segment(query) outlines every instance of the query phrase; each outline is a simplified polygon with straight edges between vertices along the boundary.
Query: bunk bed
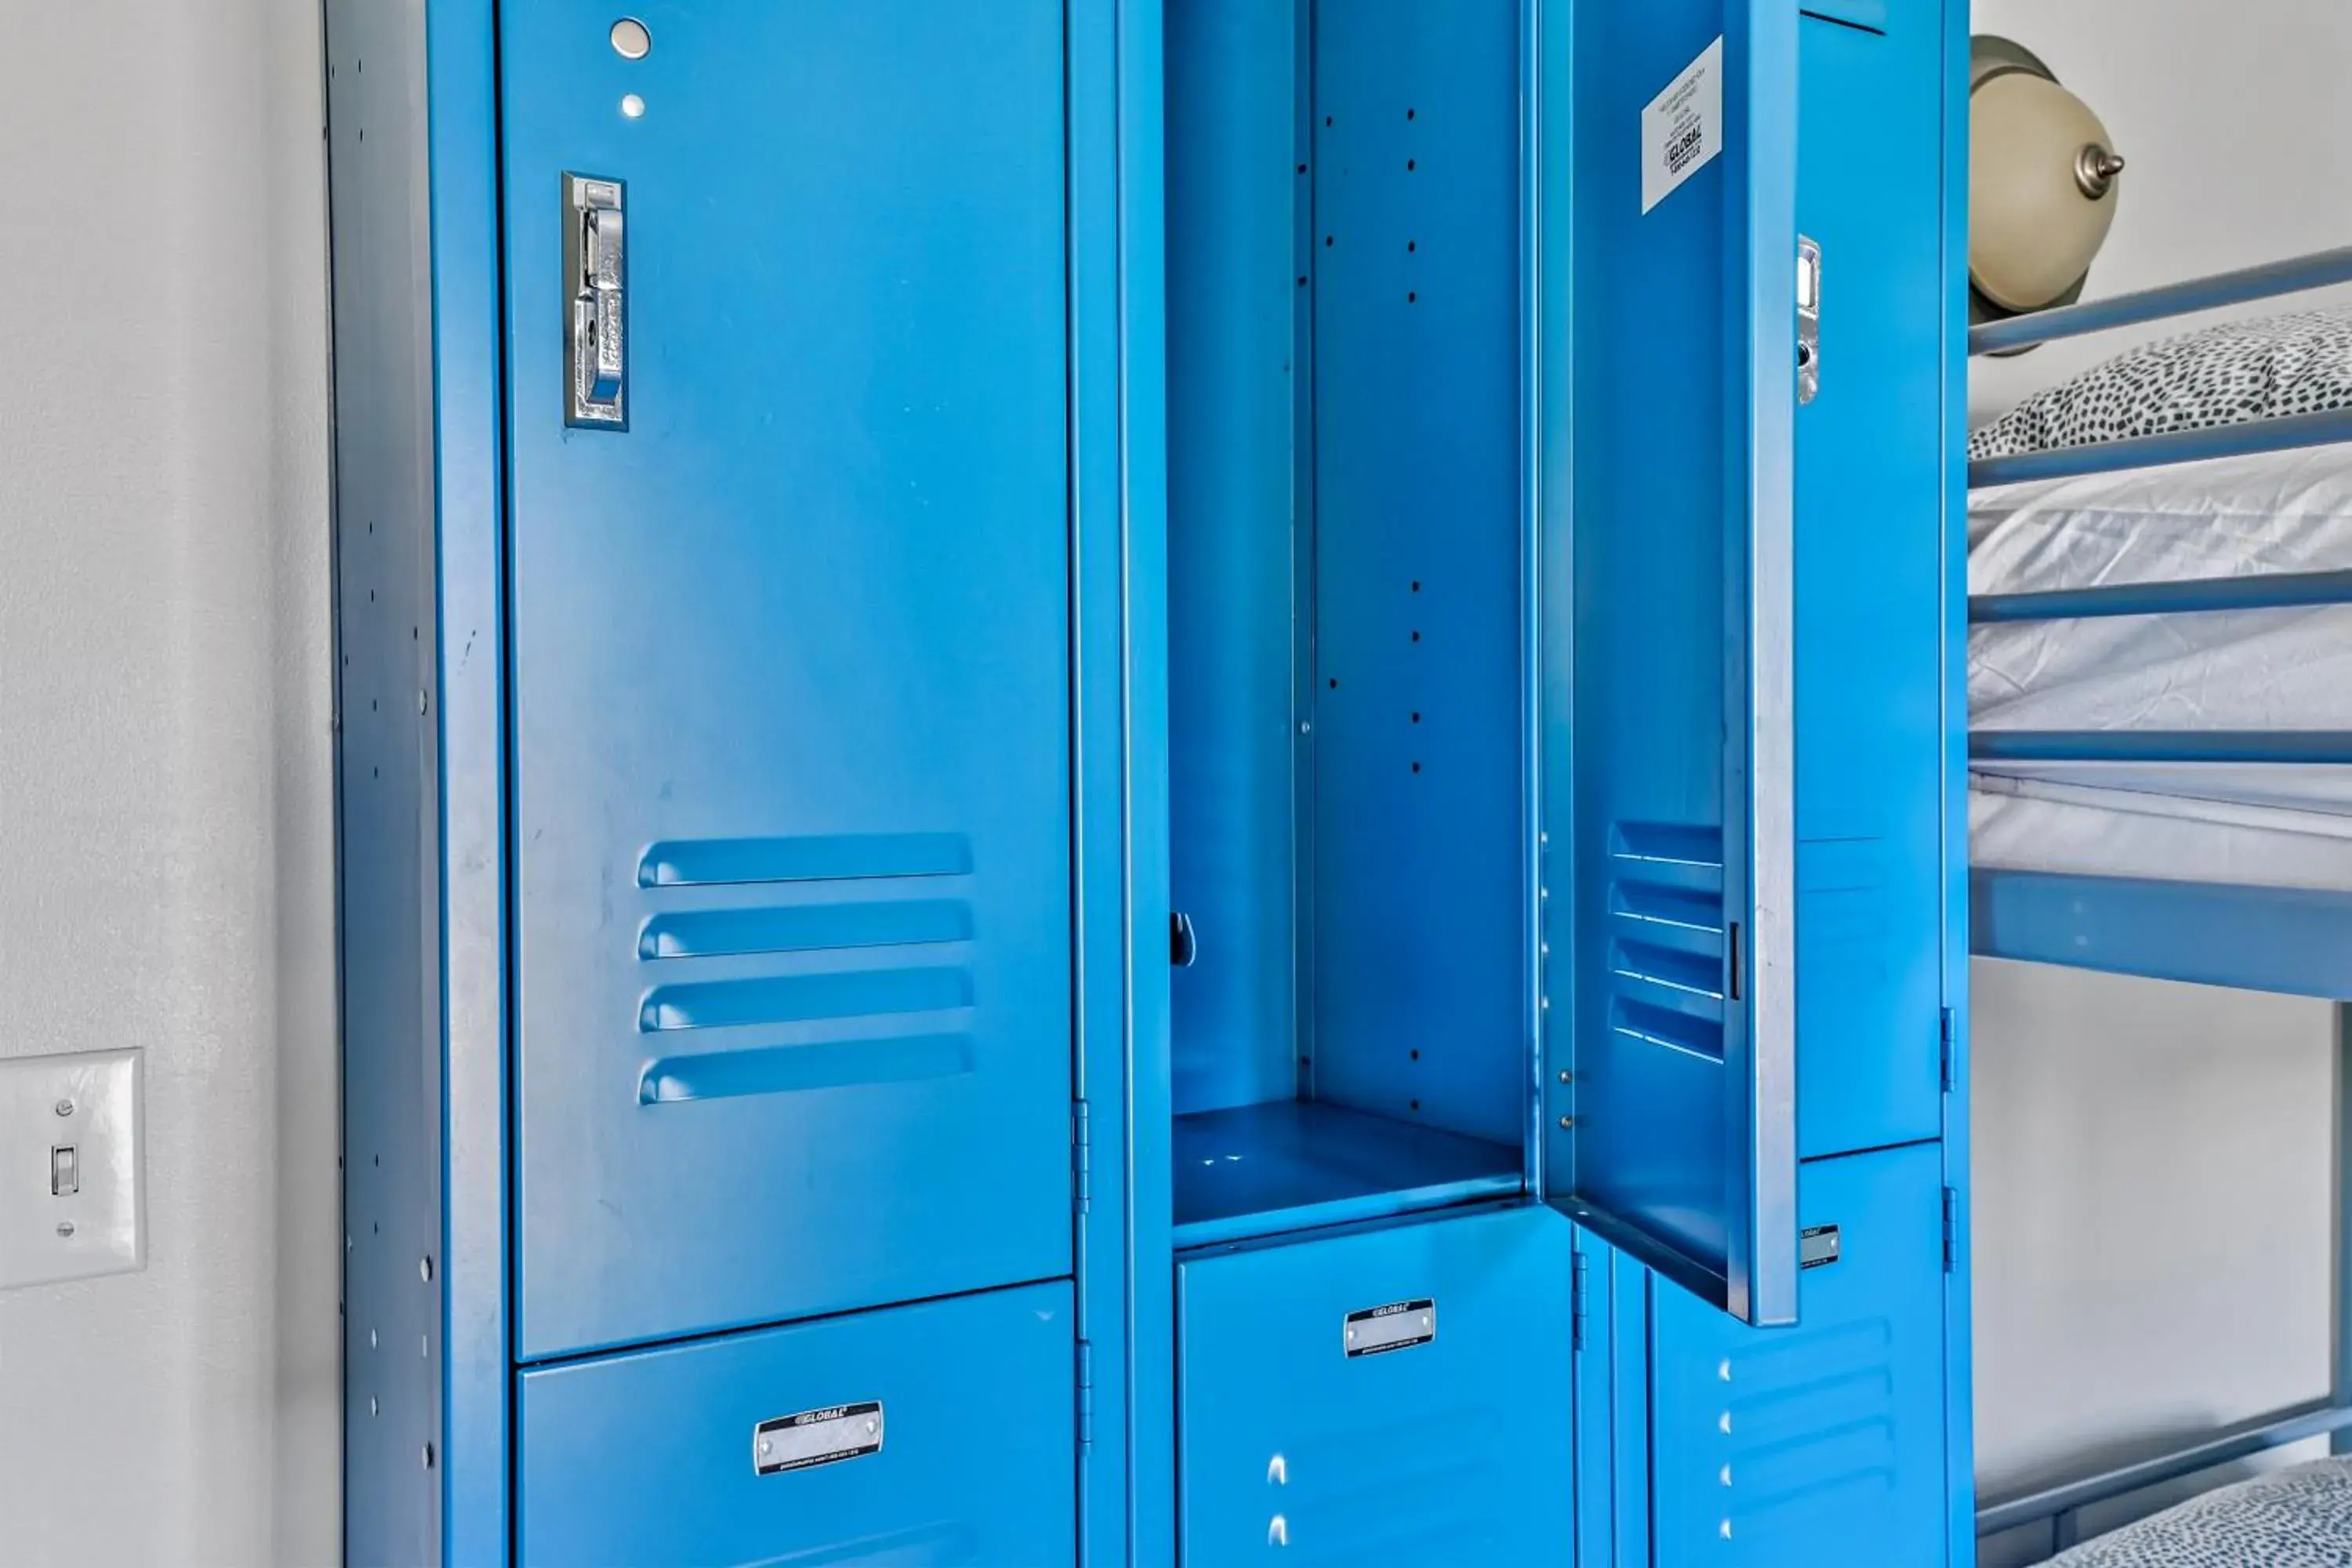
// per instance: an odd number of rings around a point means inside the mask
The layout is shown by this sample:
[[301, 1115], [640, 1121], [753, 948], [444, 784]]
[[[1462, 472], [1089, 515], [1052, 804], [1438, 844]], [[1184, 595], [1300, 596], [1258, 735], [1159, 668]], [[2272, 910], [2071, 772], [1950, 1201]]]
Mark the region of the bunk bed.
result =
[[[2079, 393], [2073, 428], [2032, 410], [1971, 448], [1969, 541], [1971, 950], [1979, 954], [2352, 1002], [2352, 447], [2351, 311], [2305, 312], [2168, 340], [2109, 362], [2107, 381]], [[2325, 1436], [2340, 1457], [2352, 1447], [2352, 1054], [2338, 1005], [2336, 1340], [2330, 1395], [2137, 1461], [1979, 1506], [1979, 1537], [2041, 1522], [2067, 1568], [2131, 1568], [2158, 1563], [2345, 1561], [2312, 1550], [2352, 1549], [2352, 1458], [2331, 1458], [2226, 1488], [2078, 1547], [2079, 1519], [2091, 1506]], [[2350, 247], [1972, 327], [1969, 352], [1979, 356], [2352, 282]], [[2230, 364], [2230, 331], [2289, 358]], [[2208, 361], [2174, 377], [2164, 358]]]

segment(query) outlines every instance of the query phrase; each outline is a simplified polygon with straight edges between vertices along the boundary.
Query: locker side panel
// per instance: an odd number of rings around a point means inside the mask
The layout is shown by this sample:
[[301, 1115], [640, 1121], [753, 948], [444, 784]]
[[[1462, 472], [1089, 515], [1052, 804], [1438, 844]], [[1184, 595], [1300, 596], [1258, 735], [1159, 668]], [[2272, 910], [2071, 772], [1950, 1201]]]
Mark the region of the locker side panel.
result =
[[1941, 1131], [1940, 1061], [1943, 724], [1942, 672], [1940, 20], [1933, 4], [1875, 8], [1883, 32], [1808, 13], [1800, 22], [1799, 225], [1822, 252], [1819, 395], [1797, 413], [1796, 510], [1799, 1118], [1801, 1153], [1807, 1158], [1932, 1138]]
[[1809, 1257], [1835, 1256], [1802, 1271], [1798, 1327], [1753, 1331], [1732, 1322], [1690, 1294], [1660, 1280], [1654, 1293], [1652, 1508], [1656, 1562], [1663, 1568], [1698, 1563], [1789, 1568], [1850, 1563], [1904, 1568], [1945, 1561], [1943, 1259], [1940, 1146], [1931, 1143], [1807, 1163], [1801, 1172], [1801, 1213]]
[[1300, 25], [1292, 5], [1260, 0], [1176, 0], [1167, 8], [1169, 278], [1168, 332], [1170, 819], [1171, 898], [1200, 932], [1198, 961], [1171, 973], [1174, 1102], [1183, 1114], [1294, 1097], [1299, 1086], [1294, 1039], [1297, 868], [1308, 847], [1296, 832], [1297, 735], [1293, 715], [1295, 595], [1307, 574], [1309, 498], [1298, 497], [1294, 426], [1306, 373], [1296, 362], [1305, 302], [1296, 235], [1308, 176], [1297, 163]]
[[520, 1553], [522, 1563], [575, 1568], [729, 1563], [1066, 1565], [1076, 1553], [1074, 1371], [1069, 1287], [1059, 1283], [934, 1302], [535, 1370], [520, 1377]]
[[[439, 1284], [421, 1277], [420, 1260], [444, 1258], [439, 918], [440, 784], [434, 721], [420, 712], [419, 693], [432, 688], [436, 645], [434, 280], [428, 238], [427, 27], [419, 7], [336, 2], [326, 10], [334, 323], [337, 782], [343, 1195], [344, 1560], [360, 1566], [440, 1562], [445, 1510], [440, 1482], [455, 1455], [445, 1442]], [[503, 1507], [503, 1466], [465, 1479], [488, 1480]], [[502, 1409], [507, 1373], [501, 1355], [492, 1388]]]
[[1525, 833], [1519, 484], [1518, 16], [1507, 0], [1344, 0], [1316, 11], [1312, 118], [1314, 359], [1314, 775], [1312, 893], [1313, 1081], [1316, 1097], [1380, 1115], [1514, 1146], [1525, 1138]]
[[1179, 1266], [1181, 1559], [1194, 1568], [1223, 1568], [1280, 1549], [1280, 1561], [1360, 1568], [1423, 1568], [1436, 1563], [1569, 1563], [1573, 1560], [1570, 1226], [1548, 1208], [1489, 1212], [1195, 1258]]

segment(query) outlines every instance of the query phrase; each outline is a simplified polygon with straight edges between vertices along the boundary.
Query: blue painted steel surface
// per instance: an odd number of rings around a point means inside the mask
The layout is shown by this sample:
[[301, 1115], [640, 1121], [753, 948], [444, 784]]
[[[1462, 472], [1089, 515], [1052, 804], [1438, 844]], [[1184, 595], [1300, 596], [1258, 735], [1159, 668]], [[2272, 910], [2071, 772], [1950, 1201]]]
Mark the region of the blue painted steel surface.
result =
[[1518, 16], [1515, 5], [1440, 0], [1353, 0], [1316, 12], [1313, 62], [1315, 637], [1312, 973], [1314, 1094], [1357, 1109], [1517, 1147], [1523, 1137], [1528, 1093], [1524, 884], [1519, 374]]
[[1943, 705], [1945, 555], [1940, 508], [1946, 446], [1941, 315], [1942, 8], [1912, 5], [1879, 17], [1884, 35], [1807, 16], [1801, 23], [1798, 226], [1823, 252], [1820, 394], [1797, 415], [1796, 522], [1799, 1152], [1807, 1158], [1932, 1138], [1941, 1131]]
[[1973, 489], [2038, 479], [2063, 478], [2352, 442], [2352, 409], [2337, 409], [1975, 460], [1968, 465], [1968, 484]]
[[2144, 730], [2069, 731], [1979, 730], [1969, 735], [1969, 758], [1980, 762], [2191, 762], [2233, 763], [2352, 763], [2352, 731], [2164, 731]]
[[[453, 268], [436, 279], [425, 235], [411, 226], [418, 206], [466, 189], [461, 147], [470, 106], [458, 83], [438, 114], [442, 148], [454, 166], [436, 185], [423, 106], [427, 81], [426, 19], [414, 9], [335, 4], [327, 15], [335, 308], [338, 782], [345, 1253], [343, 1262], [344, 1557], [354, 1564], [412, 1564], [445, 1561], [444, 1529], [458, 1517], [444, 1504], [442, 1455], [446, 1390], [441, 1284], [422, 1279], [424, 1259], [445, 1263], [442, 990], [438, 863], [444, 848], [435, 716], [421, 714], [419, 696], [436, 684], [436, 468], [442, 457], [429, 333], [435, 288], [496, 283]], [[483, 1518], [497, 1520], [504, 1502], [501, 1431], [467, 1425], [464, 1436], [483, 1438], [497, 1489]], [[468, 503], [496, 500], [495, 479], [485, 491], [452, 494], [452, 524], [472, 521]], [[478, 426], [446, 455], [457, 473], [495, 426]], [[486, 1287], [493, 1309], [504, 1291], [503, 1258], [496, 1258]], [[491, 1382], [502, 1426], [506, 1369], [499, 1352]], [[460, 342], [478, 349], [496, 317], [486, 312]], [[432, 20], [456, 32], [461, 7], [441, 6]], [[457, 691], [470, 702], [484, 689], [478, 679]], [[485, 1289], [467, 1253], [467, 1287]], [[495, 701], [494, 658], [482, 668]], [[456, 374], [453, 399], [469, 389]]]
[[1942, 1157], [1951, 1216], [1950, 1261], [1945, 1282], [1944, 1368], [1947, 1568], [1974, 1568], [1970, 1525], [1974, 1506], [1969, 980], [1967, 637], [1967, 509], [1965, 452], [1968, 363], [1963, 347], [1968, 328], [1969, 90], [1971, 54], [1969, 6], [1947, 0], [1942, 6], [1943, 208], [1942, 344], [1945, 451], [1940, 489], [1946, 581], [1943, 616], [1945, 788], [1941, 950], [1948, 1021]]
[[[1072, 1269], [1069, 592], [1064, 13], [1053, 0], [976, 8], [913, 1], [723, 12], [673, 0], [637, 12], [659, 43], [635, 63], [610, 47], [604, 21], [547, 0], [501, 9], [509, 302], [518, 1010], [518, 1356], [523, 1359], [1065, 1274]], [[558, 174], [569, 169], [627, 182], [632, 426], [626, 435], [563, 426]], [[844, 909], [905, 899], [967, 905], [972, 940], [929, 946], [646, 960], [642, 922], [692, 909]], [[775, 1054], [719, 1075], [746, 1092], [680, 1103], [638, 1092], [649, 1062], [753, 1049]]]
[[[1570, 1226], [1544, 1207], [1520, 1207], [1188, 1257], [1180, 1267], [1182, 1561], [1202, 1568], [1252, 1560], [1286, 1540], [1283, 1560], [1358, 1568], [1423, 1568], [1430, 1563], [1567, 1563], [1573, 1554], [1570, 1445]], [[1357, 1312], [1424, 1300], [1433, 1303], [1434, 1339], [1383, 1353], [1349, 1356], [1347, 1319]]]
[[[519, 1562], [564, 1568], [743, 1563], [1067, 1563], [1075, 1558], [1070, 1289], [1055, 1282], [533, 1369], [519, 1377]], [[877, 1452], [807, 1468], [760, 1474], [754, 1433], [766, 1421], [874, 1403]]]
[[[2335, 1301], [2336, 1305], [2331, 1373], [2330, 1405], [2339, 1410], [2352, 1411], [2352, 1015], [2341, 1002], [2332, 1010], [2336, 1053], [2334, 1136], [2335, 1202], [2333, 1222], [2336, 1235]], [[2352, 1425], [2338, 1426], [2331, 1435], [2329, 1447], [2334, 1456], [2352, 1455]]]
[[2200, 984], [2352, 1000], [2352, 974], [2343, 958], [2352, 948], [2352, 894], [2319, 889], [2233, 886], [1982, 868], [1972, 873], [1972, 947], [1977, 954], [2169, 978]]
[[1970, 355], [1996, 353], [2065, 338], [2264, 300], [2352, 281], [2352, 247], [2339, 248], [1979, 324], [1968, 334], [1968, 351]]
[[442, 838], [438, 846], [444, 1256], [427, 1286], [441, 1290], [443, 1444], [428, 1467], [446, 1475], [441, 1537], [445, 1562], [491, 1562], [508, 1550], [511, 1533], [509, 1377], [511, 1349], [511, 1008], [508, 715], [505, 447], [503, 438], [505, 347], [498, 315], [501, 301], [495, 9], [487, 0], [437, 0], [428, 9], [434, 352], [436, 640], [412, 627], [412, 650], [430, 647], [435, 660], [420, 708], [438, 715]]
[[1649, 1563], [1650, 1298], [1654, 1278], [1647, 1268], [1588, 1232], [1577, 1237], [1575, 1436], [1577, 1478], [1576, 1561], [1590, 1565]]
[[1200, 933], [1199, 962], [1173, 975], [1175, 1105], [1183, 1113], [1289, 1098], [1299, 1091], [1295, 1031], [1300, 909], [1297, 890], [1307, 847], [1295, 833], [1300, 754], [1311, 742], [1294, 723], [1294, 617], [1307, 577], [1310, 511], [1294, 502], [1297, 431], [1307, 369], [1293, 358], [1309, 290], [1298, 280], [1297, 228], [1313, 178], [1297, 154], [1302, 61], [1295, 7], [1255, 0], [1177, 0], [1168, 8], [1169, 547], [1171, 897]]
[[1806, 1163], [1801, 1174], [1803, 1224], [1838, 1227], [1838, 1261], [1803, 1272], [1800, 1327], [1761, 1331], [1736, 1324], [1685, 1292], [1661, 1287], [1654, 1298], [1653, 1524], [1657, 1568], [1705, 1563], [1901, 1568], [1946, 1561], [1944, 1310], [1941, 1150], [1933, 1142]]
[[[1550, 900], [1549, 947], [1575, 954], [1573, 1124], [1546, 1150], [1547, 1184], [1579, 1206], [1616, 1219], [1611, 1237], [1750, 1321], [1784, 1321], [1795, 1310], [1793, 1010], [1788, 930], [1795, 891], [1788, 637], [1794, 359], [1797, 15], [1771, 0], [1681, 0], [1577, 9], [1573, 126], [1574, 597], [1546, 600], [1546, 637], [1576, 638], [1574, 778], [1553, 765], [1547, 819], [1575, 833], [1573, 886]], [[1642, 108], [1721, 37], [1726, 150], [1644, 216], [1639, 190]], [[1569, 125], [1546, 116], [1552, 155]]]
[[1148, 948], [1138, 964], [1136, 942], [1161, 931], [1166, 909], [1165, 695], [1158, 663], [1129, 659], [1131, 631], [1148, 647], [1161, 637], [1161, 573], [1138, 569], [1165, 557], [1161, 335], [1149, 327], [1160, 311], [1161, 180], [1159, 0], [1086, 0], [1068, 7], [1069, 204], [1075, 738], [1077, 1088], [1086, 1106], [1076, 1249], [1080, 1559], [1090, 1563], [1167, 1563], [1173, 1556], [1172, 1271], [1168, 1263], [1167, 969]]
[[[1129, 1361], [1128, 1559], [1147, 1568], [1173, 1563], [1176, 1541], [1173, 1270], [1169, 1265], [1169, 1222], [1172, 1195], [1168, 1130], [1171, 1020], [1169, 973], [1157, 948], [1169, 905], [1168, 699], [1165, 665], [1147, 651], [1165, 647], [1168, 633], [1164, 314], [1164, 40], [1160, 0], [1119, 0], [1117, 14], [1119, 333], [1118, 511], [1122, 561], [1125, 727], [1126, 981], [1129, 1002], [1126, 1187], [1105, 1192], [1105, 1204], [1125, 1203], [1127, 1318], [1122, 1325]], [[1081, 208], [1078, 227], [1097, 254], [1102, 243], [1098, 220]], [[1100, 1510], [1090, 1509], [1088, 1544], [1094, 1550]], [[1119, 1561], [1108, 1552], [1087, 1561]]]
[[1174, 1121], [1173, 1158], [1178, 1173], [1175, 1242], [1182, 1247], [1354, 1221], [1474, 1199], [1520, 1194], [1525, 1185], [1520, 1146], [1479, 1140], [1323, 1102], [1284, 1100], [1180, 1116]]
[[1979, 624], [2241, 610], [2295, 608], [2352, 602], [2352, 571], [2326, 571], [2105, 584], [2078, 589], [1977, 595], [1969, 600], [1969, 620]]

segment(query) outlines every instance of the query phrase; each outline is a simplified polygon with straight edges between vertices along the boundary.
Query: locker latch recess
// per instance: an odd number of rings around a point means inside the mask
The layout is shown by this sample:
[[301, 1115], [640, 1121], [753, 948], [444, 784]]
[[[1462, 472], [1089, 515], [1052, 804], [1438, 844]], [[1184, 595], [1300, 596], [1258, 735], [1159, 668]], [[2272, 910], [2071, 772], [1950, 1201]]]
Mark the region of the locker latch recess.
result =
[[1822, 250], [1817, 241], [1800, 235], [1798, 248], [1797, 400], [1800, 405], [1811, 404], [1818, 395], [1820, 381], [1820, 323], [1822, 288]]
[[1186, 968], [1193, 965], [1198, 956], [1198, 939], [1193, 923], [1189, 914], [1179, 911], [1171, 912], [1170, 923], [1171, 945], [1171, 963], [1174, 967]]
[[563, 176], [567, 330], [569, 341], [566, 425], [619, 430], [626, 426], [625, 188], [621, 181], [568, 174]]

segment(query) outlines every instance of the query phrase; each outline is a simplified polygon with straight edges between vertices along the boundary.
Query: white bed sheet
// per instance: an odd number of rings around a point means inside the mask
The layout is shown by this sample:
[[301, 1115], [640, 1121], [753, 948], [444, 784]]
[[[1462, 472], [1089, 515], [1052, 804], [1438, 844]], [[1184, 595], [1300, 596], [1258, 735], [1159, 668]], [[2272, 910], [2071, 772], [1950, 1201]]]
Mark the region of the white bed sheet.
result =
[[[1969, 689], [1972, 729], [2352, 730], [2352, 605], [2302, 609], [2027, 623], [1970, 629]], [[2038, 591], [2198, 577], [2352, 568], [2352, 449], [2331, 447], [2012, 486], [1972, 494], [1969, 515], [1970, 594]], [[1972, 859], [1981, 866], [2352, 890], [2352, 768], [2190, 764], [1979, 764], [1971, 780]]]

